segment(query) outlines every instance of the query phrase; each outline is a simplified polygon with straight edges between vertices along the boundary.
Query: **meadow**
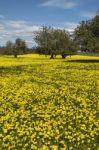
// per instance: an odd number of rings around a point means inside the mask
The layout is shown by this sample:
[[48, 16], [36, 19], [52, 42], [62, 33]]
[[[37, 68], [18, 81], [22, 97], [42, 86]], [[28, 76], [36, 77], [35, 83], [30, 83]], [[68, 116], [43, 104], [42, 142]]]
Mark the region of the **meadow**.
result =
[[10, 56], [0, 56], [0, 150], [99, 150], [99, 57], [87, 56], [69, 56], [65, 59], [61, 59], [60, 56], [53, 60], [49, 59], [50, 56], [36, 55], [25, 55], [14, 58]]

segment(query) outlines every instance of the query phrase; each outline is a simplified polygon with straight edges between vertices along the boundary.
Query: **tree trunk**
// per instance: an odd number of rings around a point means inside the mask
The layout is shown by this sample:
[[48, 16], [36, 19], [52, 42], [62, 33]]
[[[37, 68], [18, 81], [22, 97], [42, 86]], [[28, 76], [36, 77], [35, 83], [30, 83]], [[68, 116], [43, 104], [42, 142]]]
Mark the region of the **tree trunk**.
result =
[[15, 53], [14, 58], [17, 58], [17, 54], [16, 55]]
[[62, 54], [62, 59], [65, 59], [66, 58], [66, 54]]
[[54, 59], [56, 55], [52, 53], [50, 59]]

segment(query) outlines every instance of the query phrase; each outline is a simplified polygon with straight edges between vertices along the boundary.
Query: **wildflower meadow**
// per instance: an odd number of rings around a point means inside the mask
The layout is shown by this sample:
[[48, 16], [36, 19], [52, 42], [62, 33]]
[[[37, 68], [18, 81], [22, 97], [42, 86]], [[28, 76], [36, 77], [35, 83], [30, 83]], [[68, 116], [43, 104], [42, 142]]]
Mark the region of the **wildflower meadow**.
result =
[[99, 150], [99, 57], [87, 56], [69, 56], [65, 59], [61, 59], [59, 55], [57, 58], [52, 60], [48, 56], [40, 55], [32, 54], [30, 55], [25, 55], [14, 58], [10, 56], [0, 56], [0, 150], [65, 150]]

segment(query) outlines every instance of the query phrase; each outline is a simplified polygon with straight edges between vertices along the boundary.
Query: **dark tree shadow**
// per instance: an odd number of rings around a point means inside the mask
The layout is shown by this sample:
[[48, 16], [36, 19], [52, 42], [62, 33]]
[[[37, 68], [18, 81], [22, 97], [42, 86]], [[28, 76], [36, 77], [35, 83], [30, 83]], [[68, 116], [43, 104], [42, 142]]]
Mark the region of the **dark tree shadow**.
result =
[[4, 66], [0, 67], [0, 75], [3, 74], [3, 75], [12, 74], [21, 74], [21, 72], [25, 70], [24, 69], [23, 67], [25, 66], [20, 65], [22, 66], [15, 66], [11, 67], [13, 66], [7, 67], [2, 67]]
[[[8, 75], [6, 74], [10, 75], [9, 74], [13, 75], [11, 74], [21, 75], [23, 73], [31, 73], [32, 71], [36, 71], [37, 67], [42, 67], [43, 64], [33, 64], [29, 65], [21, 65], [13, 66], [4, 67], [6, 66], [1, 66], [0, 69], [0, 75], [3, 74], [4, 75]], [[28, 70], [28, 66], [31, 68], [29, 69]]]
[[78, 63], [76, 62], [81, 63], [99, 63], [99, 59], [93, 60], [95, 59], [81, 59], [83, 60], [79, 59], [80, 60], [76, 59], [78, 60], [67, 60], [67, 62], [73, 62]]

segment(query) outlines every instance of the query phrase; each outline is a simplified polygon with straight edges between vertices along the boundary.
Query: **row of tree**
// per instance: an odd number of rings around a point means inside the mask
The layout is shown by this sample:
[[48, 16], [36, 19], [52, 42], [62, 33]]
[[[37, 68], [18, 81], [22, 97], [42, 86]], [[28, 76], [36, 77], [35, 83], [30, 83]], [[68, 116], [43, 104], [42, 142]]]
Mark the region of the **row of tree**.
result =
[[[34, 39], [37, 44], [37, 47], [35, 48], [35, 52], [40, 54], [51, 55], [51, 58], [54, 58], [57, 54], [61, 54], [62, 56], [62, 58], [64, 58], [68, 55], [76, 54], [78, 50], [82, 52], [97, 53], [99, 53], [99, 12], [97, 12], [96, 16], [91, 19], [87, 21], [82, 21], [78, 27], [77, 27], [72, 35], [64, 30], [60, 29], [56, 29], [49, 27], [42, 27], [42, 29], [36, 32], [35, 31], [35, 35]], [[0, 48], [0, 53], [10, 55], [14, 55], [14, 57], [17, 57], [17, 55], [22, 54], [28, 53], [30, 52], [34, 52], [34, 49], [33, 51], [29, 50], [26, 44], [25, 40], [21, 39], [22, 38], [17, 38], [15, 42], [16, 43], [13, 43], [10, 41], [7, 42], [5, 47]]]
[[96, 16], [91, 19], [87, 21], [82, 21], [78, 27], [77, 27], [72, 35], [64, 30], [59, 29], [55, 29], [47, 27], [43, 27], [43, 29], [37, 32], [35, 38], [35, 40], [38, 45], [37, 49], [37, 53], [46, 54], [50, 54], [52, 59], [53, 57], [54, 59], [54, 55], [59, 54], [61, 54], [63, 59], [64, 57], [65, 59], [66, 55], [77, 54], [78, 51], [82, 52], [86, 52], [90, 54], [91, 53], [99, 53], [99, 12], [97, 12]]

